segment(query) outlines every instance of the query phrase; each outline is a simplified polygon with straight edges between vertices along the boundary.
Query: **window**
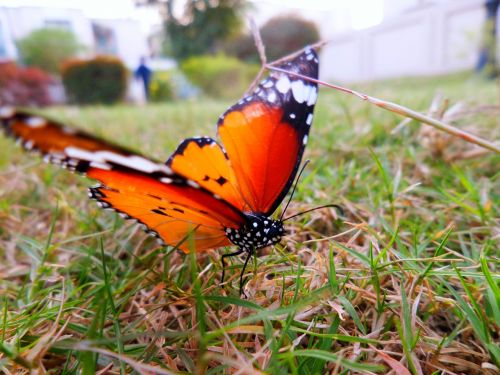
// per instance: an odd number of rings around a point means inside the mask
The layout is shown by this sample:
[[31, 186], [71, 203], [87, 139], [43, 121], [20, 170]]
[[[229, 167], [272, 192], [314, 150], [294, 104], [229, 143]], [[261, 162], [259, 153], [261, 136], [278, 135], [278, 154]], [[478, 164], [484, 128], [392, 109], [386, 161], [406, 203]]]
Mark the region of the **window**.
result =
[[115, 34], [112, 28], [102, 25], [95, 23], [92, 24], [94, 38], [96, 43], [96, 52], [104, 54], [116, 54], [118, 49], [117, 48], [117, 43]]

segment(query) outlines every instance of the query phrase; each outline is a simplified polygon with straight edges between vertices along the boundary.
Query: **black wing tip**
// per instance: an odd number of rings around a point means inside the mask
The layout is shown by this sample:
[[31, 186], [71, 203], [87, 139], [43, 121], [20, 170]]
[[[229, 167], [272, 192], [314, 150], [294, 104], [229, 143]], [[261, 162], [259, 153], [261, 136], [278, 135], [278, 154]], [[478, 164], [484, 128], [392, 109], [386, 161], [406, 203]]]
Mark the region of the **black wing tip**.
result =
[[187, 147], [190, 143], [195, 142], [200, 148], [211, 145], [218, 144], [216, 140], [210, 137], [206, 136], [199, 136], [195, 137], [185, 138], [178, 146], [174, 152], [169, 158], [166, 162], [166, 165], [170, 167], [172, 163], [173, 158], [177, 155], [182, 155]]
[[287, 70], [292, 72], [306, 76], [314, 79], [318, 79], [319, 67], [319, 59], [317, 51], [311, 47], [305, 47], [301, 53], [289, 61], [283, 63], [277, 66], [281, 69]]

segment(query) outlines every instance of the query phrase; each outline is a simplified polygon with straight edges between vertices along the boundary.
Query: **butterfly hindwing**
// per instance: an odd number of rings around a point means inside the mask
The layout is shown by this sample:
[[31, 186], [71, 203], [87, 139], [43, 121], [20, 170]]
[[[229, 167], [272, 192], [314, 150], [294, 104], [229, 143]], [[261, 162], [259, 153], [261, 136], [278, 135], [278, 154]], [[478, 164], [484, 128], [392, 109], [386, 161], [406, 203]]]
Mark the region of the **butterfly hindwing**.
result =
[[119, 172], [112, 172], [106, 179], [106, 185], [91, 188], [90, 193], [92, 198], [97, 200], [103, 208], [111, 207], [127, 218], [132, 218], [145, 225], [148, 233], [160, 238], [166, 243], [187, 252], [192, 250], [201, 251], [230, 244], [224, 232], [226, 227], [238, 227], [241, 223], [242, 219], [224, 203], [215, 199], [209, 194], [198, 189], [181, 185], [177, 186], [170, 184], [159, 184], [153, 180], [148, 180], [141, 176], [123, 175]]
[[[235, 173], [241, 192], [250, 211], [262, 213], [267, 216], [273, 213], [279, 205], [290, 188], [297, 172], [308, 137], [309, 129], [312, 123], [314, 106], [317, 98], [317, 84], [285, 73], [272, 72], [270, 77], [260, 83], [256, 90], [228, 110], [218, 121], [218, 132]], [[308, 49], [293, 60], [278, 67], [302, 75], [315, 79], [318, 77], [318, 59], [315, 51]]]

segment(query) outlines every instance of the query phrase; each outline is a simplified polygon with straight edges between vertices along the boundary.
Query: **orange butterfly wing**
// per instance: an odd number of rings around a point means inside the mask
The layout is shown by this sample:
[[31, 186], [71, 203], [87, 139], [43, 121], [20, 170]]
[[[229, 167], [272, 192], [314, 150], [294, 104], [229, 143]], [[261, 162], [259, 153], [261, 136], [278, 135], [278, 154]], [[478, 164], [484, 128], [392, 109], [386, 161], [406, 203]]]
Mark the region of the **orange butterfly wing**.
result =
[[[228, 228], [239, 229], [247, 222], [246, 213], [272, 214], [280, 204], [294, 180], [306, 143], [317, 95], [317, 85], [283, 73], [272, 73], [269, 78], [261, 83], [253, 93], [229, 109], [218, 121], [218, 132], [226, 150], [210, 138], [194, 138], [185, 140], [165, 165], [81, 131], [70, 128], [56, 122], [24, 112], [18, 112], [0, 108], [0, 119], [3, 130], [18, 139], [25, 148], [40, 151], [45, 159], [100, 181], [102, 185], [91, 189], [91, 196], [106, 208], [112, 208], [141, 222], [149, 228], [149, 232], [161, 238], [168, 244], [189, 251], [194, 247], [199, 251], [231, 244], [225, 235]], [[314, 51], [308, 50], [292, 61], [279, 66], [284, 69], [314, 78], [318, 76], [318, 60]]]
[[90, 168], [87, 175], [102, 182], [103, 186], [95, 187], [90, 189], [91, 197], [99, 201], [104, 208], [110, 207], [117, 211], [135, 219], [147, 227], [147, 232], [162, 239], [166, 243], [172, 246], [179, 245], [180, 249], [187, 252], [193, 249], [201, 251], [231, 244], [225, 234], [225, 227], [238, 228], [243, 221], [243, 217], [224, 202], [215, 198], [209, 193], [204, 190], [187, 185], [184, 179], [166, 184], [146, 176], [128, 171], [106, 171]]
[[74, 147], [90, 151], [112, 151], [117, 154], [122, 155], [130, 155], [135, 153], [130, 150], [101, 139], [83, 131], [69, 127], [44, 117], [37, 116], [25, 111], [15, 110], [5, 107], [0, 113], [0, 118], [2, 121], [2, 127], [7, 134], [17, 139], [25, 149], [38, 151], [44, 155], [50, 155], [54, 156], [59, 153], [63, 153], [66, 147]]
[[193, 181], [172, 171], [170, 167], [76, 129], [69, 128], [59, 123], [21, 111], [17, 112], [4, 109], [0, 113], [2, 128], [7, 134], [17, 138], [27, 149], [39, 151], [47, 160], [84, 174], [101, 182], [100, 186], [91, 188], [91, 196], [99, 201], [104, 208], [112, 208], [140, 222], [149, 228], [149, 232], [158, 236], [167, 244], [175, 246], [184, 240], [178, 247], [187, 252], [194, 247], [198, 251], [230, 244], [225, 235], [225, 228], [238, 228], [244, 223], [244, 217], [240, 211]]
[[[317, 84], [282, 73], [272, 73], [268, 79], [260, 83], [253, 94], [243, 99], [224, 114], [218, 122], [218, 132], [235, 173], [246, 206], [245, 211], [259, 212], [269, 216], [276, 210], [291, 186], [297, 172], [307, 140], [317, 96]], [[316, 79], [318, 75], [318, 61], [316, 53], [312, 50], [308, 50], [292, 61], [278, 67], [286, 70]]]
[[215, 140], [207, 137], [185, 139], [169, 159], [166, 164], [175, 172], [189, 179], [194, 181], [204, 188], [222, 198], [240, 211], [245, 211], [245, 204], [237, 182], [235, 174], [225, 152]]

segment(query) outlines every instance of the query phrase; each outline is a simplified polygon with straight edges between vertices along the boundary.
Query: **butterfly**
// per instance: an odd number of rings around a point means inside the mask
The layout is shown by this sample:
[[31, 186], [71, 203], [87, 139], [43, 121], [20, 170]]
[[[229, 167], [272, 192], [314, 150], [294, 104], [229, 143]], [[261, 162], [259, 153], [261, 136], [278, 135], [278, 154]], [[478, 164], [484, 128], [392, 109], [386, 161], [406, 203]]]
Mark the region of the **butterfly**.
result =
[[[280, 71], [273, 71], [253, 91], [227, 110], [218, 120], [217, 127], [220, 143], [209, 137], [186, 138], [164, 164], [128, 149], [46, 118], [10, 108], [0, 108], [1, 127], [7, 135], [16, 138], [25, 149], [38, 151], [46, 161], [85, 175], [100, 183], [88, 190], [90, 198], [95, 199], [101, 207], [115, 210], [127, 219], [135, 219], [146, 227], [146, 231], [168, 245], [177, 247], [185, 252], [200, 251], [233, 245], [238, 247], [238, 251], [222, 255], [223, 266], [226, 257], [247, 253], [240, 280], [241, 293], [243, 272], [254, 250], [278, 243], [285, 233], [282, 217], [277, 219], [272, 218], [293, 184], [307, 143], [318, 93], [317, 84]], [[281, 69], [314, 79], [318, 78], [318, 57], [314, 49], [306, 49], [293, 59], [276, 67]]]

